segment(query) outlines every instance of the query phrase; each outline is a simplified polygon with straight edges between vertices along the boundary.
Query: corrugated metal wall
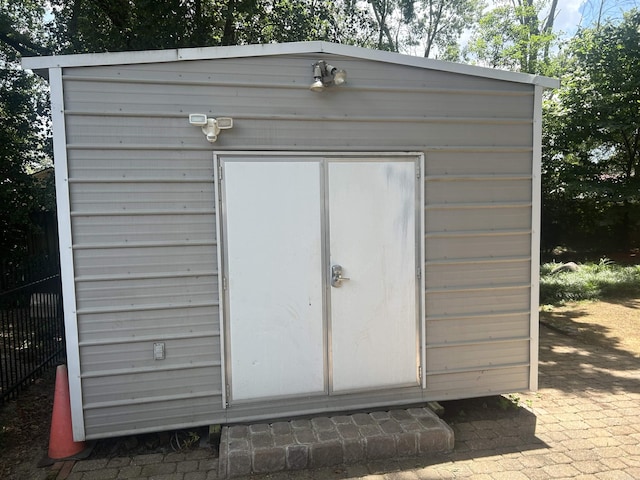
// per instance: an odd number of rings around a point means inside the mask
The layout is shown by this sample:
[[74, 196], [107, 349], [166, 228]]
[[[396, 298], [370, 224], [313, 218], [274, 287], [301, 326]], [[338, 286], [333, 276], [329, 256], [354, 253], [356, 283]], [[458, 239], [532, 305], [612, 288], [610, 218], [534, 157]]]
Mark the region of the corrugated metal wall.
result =
[[[526, 389], [528, 384], [530, 276], [533, 86], [370, 61], [314, 55], [249, 58], [65, 69], [63, 76], [83, 398], [87, 438], [205, 423], [222, 420], [221, 350], [212, 157], [212, 150], [277, 150], [424, 151], [426, 155], [426, 304], [427, 392], [416, 397], [439, 399]], [[319, 94], [308, 91], [312, 63], [322, 57], [349, 72], [348, 85]], [[213, 147], [187, 119], [189, 112], [234, 117], [234, 128], [223, 132]], [[165, 342], [166, 360], [153, 360], [153, 343]]]

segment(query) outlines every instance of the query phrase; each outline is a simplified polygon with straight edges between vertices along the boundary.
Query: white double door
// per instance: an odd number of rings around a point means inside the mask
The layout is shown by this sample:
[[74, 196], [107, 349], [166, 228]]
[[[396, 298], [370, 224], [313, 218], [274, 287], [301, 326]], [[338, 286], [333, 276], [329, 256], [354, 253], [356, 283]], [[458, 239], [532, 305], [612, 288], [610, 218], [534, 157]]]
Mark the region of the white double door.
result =
[[221, 155], [215, 158], [220, 163], [225, 290], [225, 339], [226, 377], [230, 402], [282, 397], [345, 393], [363, 390], [383, 389], [418, 384], [419, 344], [418, 244], [418, 193], [416, 171], [419, 160], [416, 156], [402, 155], [388, 157], [297, 155]]

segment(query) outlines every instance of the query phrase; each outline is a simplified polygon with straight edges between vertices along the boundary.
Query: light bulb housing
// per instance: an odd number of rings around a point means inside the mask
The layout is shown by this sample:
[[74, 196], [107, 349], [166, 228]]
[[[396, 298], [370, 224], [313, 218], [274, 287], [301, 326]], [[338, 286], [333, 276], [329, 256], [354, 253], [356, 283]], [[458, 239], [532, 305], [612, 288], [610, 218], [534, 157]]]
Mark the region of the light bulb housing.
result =
[[318, 92], [322, 92], [325, 88], [333, 85], [338, 86], [344, 84], [346, 81], [346, 71], [333, 66], [327, 63], [323, 60], [320, 60], [312, 65], [313, 75], [313, 82], [309, 87], [311, 91]]

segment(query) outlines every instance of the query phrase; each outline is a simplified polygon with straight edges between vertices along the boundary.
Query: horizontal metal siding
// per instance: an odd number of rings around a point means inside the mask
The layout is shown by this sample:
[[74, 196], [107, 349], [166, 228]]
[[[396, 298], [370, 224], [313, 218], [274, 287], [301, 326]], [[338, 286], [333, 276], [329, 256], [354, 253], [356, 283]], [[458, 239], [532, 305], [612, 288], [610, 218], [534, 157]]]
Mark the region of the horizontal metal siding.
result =
[[[453, 119], [445, 123], [436, 119], [428, 122], [417, 119], [406, 118], [394, 121], [380, 122], [378, 117], [351, 122], [338, 118], [322, 120], [309, 120], [292, 117], [281, 119], [235, 119], [234, 128], [221, 133], [217, 145], [220, 149], [240, 146], [244, 149], [252, 147], [270, 145], [279, 149], [292, 145], [303, 145], [308, 149], [323, 147], [330, 149], [340, 145], [357, 145], [366, 150], [364, 146], [403, 149], [408, 145], [425, 147], [431, 145], [493, 146], [497, 144], [513, 147], [532, 144], [531, 125], [524, 123], [478, 123], [463, 119]], [[143, 118], [131, 117], [130, 124], [124, 123], [121, 118], [80, 115], [71, 115], [67, 122], [67, 130], [73, 140], [69, 148], [81, 148], [91, 144], [95, 148], [123, 148], [137, 146], [143, 141], [150, 148], [178, 148], [183, 142], [200, 145], [204, 138], [200, 129], [189, 125], [186, 112], [182, 118]], [[376, 103], [375, 98], [367, 98], [363, 102]], [[102, 132], [97, 139], [95, 133], [98, 129]]]
[[[157, 341], [188, 336], [219, 337], [219, 309], [212, 298], [202, 305], [186, 302], [175, 303], [170, 306], [162, 305], [156, 308], [147, 308], [135, 311], [129, 310], [100, 313], [83, 313], [80, 328], [80, 335], [84, 342], [111, 342], [115, 341], [126, 342], [139, 341], [143, 339]], [[219, 339], [212, 338], [211, 349], [220, 348]]]
[[434, 375], [428, 375], [427, 380], [427, 388], [433, 395], [442, 400], [485, 396], [507, 392], [524, 391], [529, 387], [529, 365], [507, 365], [499, 368], [479, 368], [466, 372], [450, 372]]
[[461, 342], [477, 342], [495, 340], [501, 340], [515, 337], [524, 338], [529, 335], [529, 317], [528, 312], [510, 312], [506, 311], [481, 314], [475, 312], [470, 315], [452, 315], [430, 316], [428, 320], [427, 330], [432, 338], [437, 339], [440, 345], [449, 344], [455, 344]]
[[[429, 367], [429, 372], [432, 376], [435, 372], [444, 373], [448, 371], [465, 370], [492, 367], [498, 365], [523, 364], [528, 362], [528, 339], [522, 339], [503, 341], [498, 343], [494, 340], [481, 343], [466, 343], [452, 346], [448, 345], [432, 346], [427, 349], [427, 363]], [[444, 353], [446, 348], [446, 356]]]
[[[142, 248], [130, 248], [125, 245], [118, 246], [110, 245], [106, 248], [91, 247], [77, 248], [75, 254], [77, 265], [75, 270], [78, 278], [99, 278], [105, 276], [114, 276], [134, 277], [138, 275], [173, 274], [180, 277], [202, 271], [207, 266], [215, 271], [218, 267], [216, 258], [204, 265], [201, 260], [211, 253], [212, 245], [205, 243], [203, 244], [191, 245], [187, 248], [183, 245], [174, 245], [146, 246]], [[162, 262], [158, 262], [159, 258], [163, 258]]]
[[[531, 193], [524, 188], [531, 174], [533, 89], [527, 85], [327, 55], [269, 57], [64, 69], [65, 101], [81, 351], [83, 362], [86, 430], [89, 438], [194, 425], [261, 414], [256, 405], [225, 412], [222, 406], [221, 368], [215, 359], [221, 348], [211, 150], [422, 150], [426, 152], [427, 298], [427, 343], [442, 353], [442, 368], [453, 368], [449, 360], [466, 347], [442, 347], [458, 331], [460, 340], [480, 341], [525, 335], [526, 320], [521, 311], [528, 289], [525, 285], [493, 292], [481, 288], [519, 281], [526, 272], [530, 239]], [[411, 399], [458, 397], [519, 389], [524, 366], [504, 376], [489, 373], [481, 360], [471, 373], [429, 374], [427, 391]], [[322, 57], [349, 71], [348, 84], [319, 95], [308, 90], [312, 62]], [[223, 131], [214, 147], [207, 143], [199, 128], [188, 125], [188, 113], [234, 117], [234, 129]], [[152, 361], [152, 344], [158, 340], [166, 343], [167, 361]], [[370, 403], [369, 395], [355, 396], [342, 404], [354, 407]], [[281, 414], [305, 409], [295, 402], [275, 408]], [[466, 268], [446, 263], [473, 259], [482, 261]], [[496, 265], [483, 261], [510, 257], [515, 261]], [[201, 335], [191, 359], [186, 346]], [[319, 402], [326, 407], [342, 405], [336, 398]]]
[[425, 183], [426, 197], [425, 214], [426, 236], [426, 366], [428, 391], [442, 398], [458, 398], [461, 394], [478, 395], [526, 389], [529, 381], [529, 323], [531, 263], [532, 153], [528, 151], [479, 152], [461, 151], [435, 151], [427, 156]]
[[[104, 405], [86, 410], [85, 415], [85, 427], [87, 431], [87, 438], [90, 439], [119, 436], [128, 431], [147, 432], [185, 428], [195, 425], [202, 425], [205, 418], [212, 418], [212, 411], [216, 407], [210, 402], [220, 393], [213, 391], [200, 395], [188, 395], [164, 396], [156, 397], [157, 401], [145, 403], [125, 403], [109, 406]], [[200, 380], [213, 380], [213, 378], [204, 377]]]
[[[154, 142], [139, 130], [135, 119], [104, 117], [116, 92], [96, 92], [86, 107], [95, 113], [96, 123], [86, 123], [86, 149], [68, 148], [69, 183], [77, 298], [79, 342], [86, 437], [93, 438], [190, 425], [205, 425], [222, 403], [221, 350], [212, 158], [210, 152], [175, 149], [168, 151], [140, 148], [140, 143], [126, 151], [118, 141], [98, 149], [102, 137], [101, 118], [115, 119], [125, 131], [133, 132], [141, 143]], [[77, 83], [65, 81], [67, 121], [74, 117], [69, 106], [84, 93]], [[165, 360], [154, 360], [154, 344], [160, 342], [165, 345]], [[69, 147], [76, 142], [78, 132], [72, 127], [67, 133]]]
[[446, 261], [442, 262], [432, 262], [427, 264], [426, 273], [426, 283], [429, 289], [464, 288], [471, 287], [485, 287], [515, 285], [524, 285], [530, 280], [530, 261], [525, 257], [508, 258], [475, 261], [464, 260], [457, 262]]

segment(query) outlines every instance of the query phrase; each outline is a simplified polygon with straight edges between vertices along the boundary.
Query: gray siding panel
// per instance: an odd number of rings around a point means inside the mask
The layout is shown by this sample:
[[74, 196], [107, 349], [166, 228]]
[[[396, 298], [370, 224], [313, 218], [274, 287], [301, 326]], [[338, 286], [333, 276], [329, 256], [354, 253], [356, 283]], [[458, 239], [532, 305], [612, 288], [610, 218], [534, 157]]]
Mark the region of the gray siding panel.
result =
[[427, 348], [427, 362], [430, 372], [445, 372], [449, 370], [474, 370], [483, 367], [498, 365], [519, 364], [528, 362], [528, 339], [522, 340], [507, 341], [499, 343], [468, 344], [446, 347], [446, 355], [443, 355], [443, 348]]
[[507, 231], [507, 233], [495, 234], [480, 232], [463, 236], [447, 235], [438, 233], [436, 237], [427, 233], [426, 246], [426, 261], [446, 259], [468, 259], [481, 257], [493, 257], [497, 258], [524, 255], [529, 256], [531, 243], [530, 233], [516, 232], [512, 233]]
[[526, 310], [522, 312], [510, 312], [499, 314], [492, 314], [464, 316], [443, 316], [430, 318], [427, 324], [428, 341], [438, 342], [442, 345], [447, 343], [470, 342], [477, 342], [485, 340], [497, 340], [518, 337], [526, 337], [529, 333], [529, 314]]
[[[461, 290], [450, 292], [438, 292], [430, 293], [427, 288], [426, 301], [426, 309], [427, 319], [432, 316], [448, 315], [453, 316], [477, 313], [478, 314], [489, 312], [527, 311], [529, 307], [528, 285], [520, 287], [511, 287], [499, 289], [469, 290]], [[427, 344], [438, 340], [430, 337], [427, 330]]]
[[138, 404], [130, 403], [87, 410], [85, 414], [85, 425], [88, 439], [118, 436], [128, 434], [162, 430], [169, 430], [183, 428], [195, 425], [203, 425], [203, 419], [213, 418], [213, 411], [220, 408], [222, 398], [212, 393], [207, 395], [187, 397], [181, 395], [176, 398], [160, 398], [157, 402], [142, 403]]
[[204, 243], [213, 244], [215, 240], [215, 221], [213, 215], [205, 215], [188, 212], [181, 214], [172, 212], [160, 214], [154, 212], [146, 215], [90, 216], [77, 216], [72, 219], [72, 226], [74, 233], [74, 244], [88, 247], [110, 243], [115, 248], [132, 244], [145, 243], [151, 246], [164, 242], [182, 242], [187, 245]]
[[[271, 145], [277, 149], [286, 149], [293, 145], [302, 145], [308, 148], [319, 147], [334, 148], [341, 145], [351, 145], [402, 149], [408, 146], [452, 145], [475, 146], [492, 146], [496, 145], [513, 146], [529, 145], [532, 141], [531, 124], [515, 123], [480, 123], [455, 119], [447, 123], [432, 121], [413, 120], [380, 122], [380, 117], [372, 117], [367, 121], [348, 121], [332, 118], [321, 122], [293, 116], [282, 119], [274, 118], [236, 120], [233, 129], [223, 132], [218, 142], [220, 148], [238, 146], [258, 146]], [[73, 140], [69, 146], [94, 145], [105, 149], [133, 147], [140, 144], [158, 147], [178, 148], [185, 143], [199, 145], [204, 139], [201, 130], [188, 124], [188, 112], [182, 117], [173, 118], [159, 117], [131, 117], [126, 123], [119, 117], [82, 116], [70, 115], [67, 121], [67, 130]], [[96, 130], [102, 131], [100, 137], [96, 138]], [[373, 98], [365, 101], [375, 102]]]
[[153, 354], [153, 340], [122, 343], [115, 343], [117, 339], [111, 342], [98, 345], [81, 345], [81, 359], [83, 366], [83, 375], [95, 375], [104, 376], [105, 372], [122, 371], [133, 371], [154, 368], [168, 369], [177, 367], [188, 368], [191, 363], [220, 363], [220, 350], [219, 337], [207, 336], [191, 336], [186, 338], [159, 338], [165, 345], [166, 358], [162, 360], [155, 360]]
[[[100, 277], [117, 275], [134, 277], [138, 275], [169, 274], [183, 275], [195, 272], [202, 272], [203, 267], [207, 266], [217, 271], [218, 266], [216, 257], [211, 258], [203, 266], [203, 259], [212, 255], [212, 245], [147, 246], [143, 248], [129, 248], [125, 245], [119, 247], [112, 245], [108, 249], [100, 248], [86, 248], [76, 250], [75, 257], [77, 261], [75, 272], [79, 280], [85, 277]], [[157, 261], [162, 257], [162, 262]]]
[[467, 398], [477, 396], [483, 396], [508, 392], [523, 391], [527, 390], [529, 382], [529, 366], [509, 366], [504, 368], [488, 369], [484, 368], [469, 372], [451, 373], [440, 374], [427, 377], [427, 389], [439, 398], [446, 399]]
[[492, 231], [524, 230], [530, 228], [531, 222], [531, 205], [525, 202], [524, 204], [473, 206], [440, 205], [427, 208], [425, 214], [425, 223], [428, 227], [430, 232], [437, 232], [452, 231], [456, 232], [485, 230]]
[[[196, 306], [192, 303], [187, 309], [183, 303], [172, 308], [148, 309], [137, 311], [126, 311], [102, 313], [83, 314], [79, 333], [84, 342], [114, 342], [119, 340], [123, 342], [131, 342], [142, 338], [151, 339], [179, 338], [186, 335], [219, 336], [219, 310], [217, 306]], [[220, 343], [219, 337], [215, 342]]]
[[477, 262], [469, 261], [448, 262], [429, 264], [425, 267], [426, 277], [426, 285], [431, 289], [500, 286], [517, 284], [521, 285], [530, 282], [530, 261], [529, 257], [518, 258], [499, 261], [494, 259]]
[[[328, 55], [283, 56], [64, 69], [66, 124], [82, 378], [87, 438], [93, 438], [206, 424], [214, 421], [260, 415], [258, 404], [226, 411], [222, 405], [221, 336], [212, 150], [425, 150], [426, 300], [427, 390], [407, 396], [413, 400], [457, 398], [525, 389], [528, 384], [528, 325], [532, 194], [533, 86], [523, 84]], [[309, 91], [311, 64], [322, 57], [347, 70], [350, 78], [345, 86], [320, 95]], [[189, 113], [234, 117], [234, 129], [222, 132], [215, 146], [207, 143], [199, 128], [188, 124]], [[336, 397], [312, 402], [316, 410], [333, 406], [367, 404], [367, 394], [344, 401]], [[153, 342], [166, 342], [167, 360], [153, 360]], [[292, 410], [304, 412], [304, 400], [292, 401]], [[287, 413], [286, 405], [279, 404], [273, 412]]]

